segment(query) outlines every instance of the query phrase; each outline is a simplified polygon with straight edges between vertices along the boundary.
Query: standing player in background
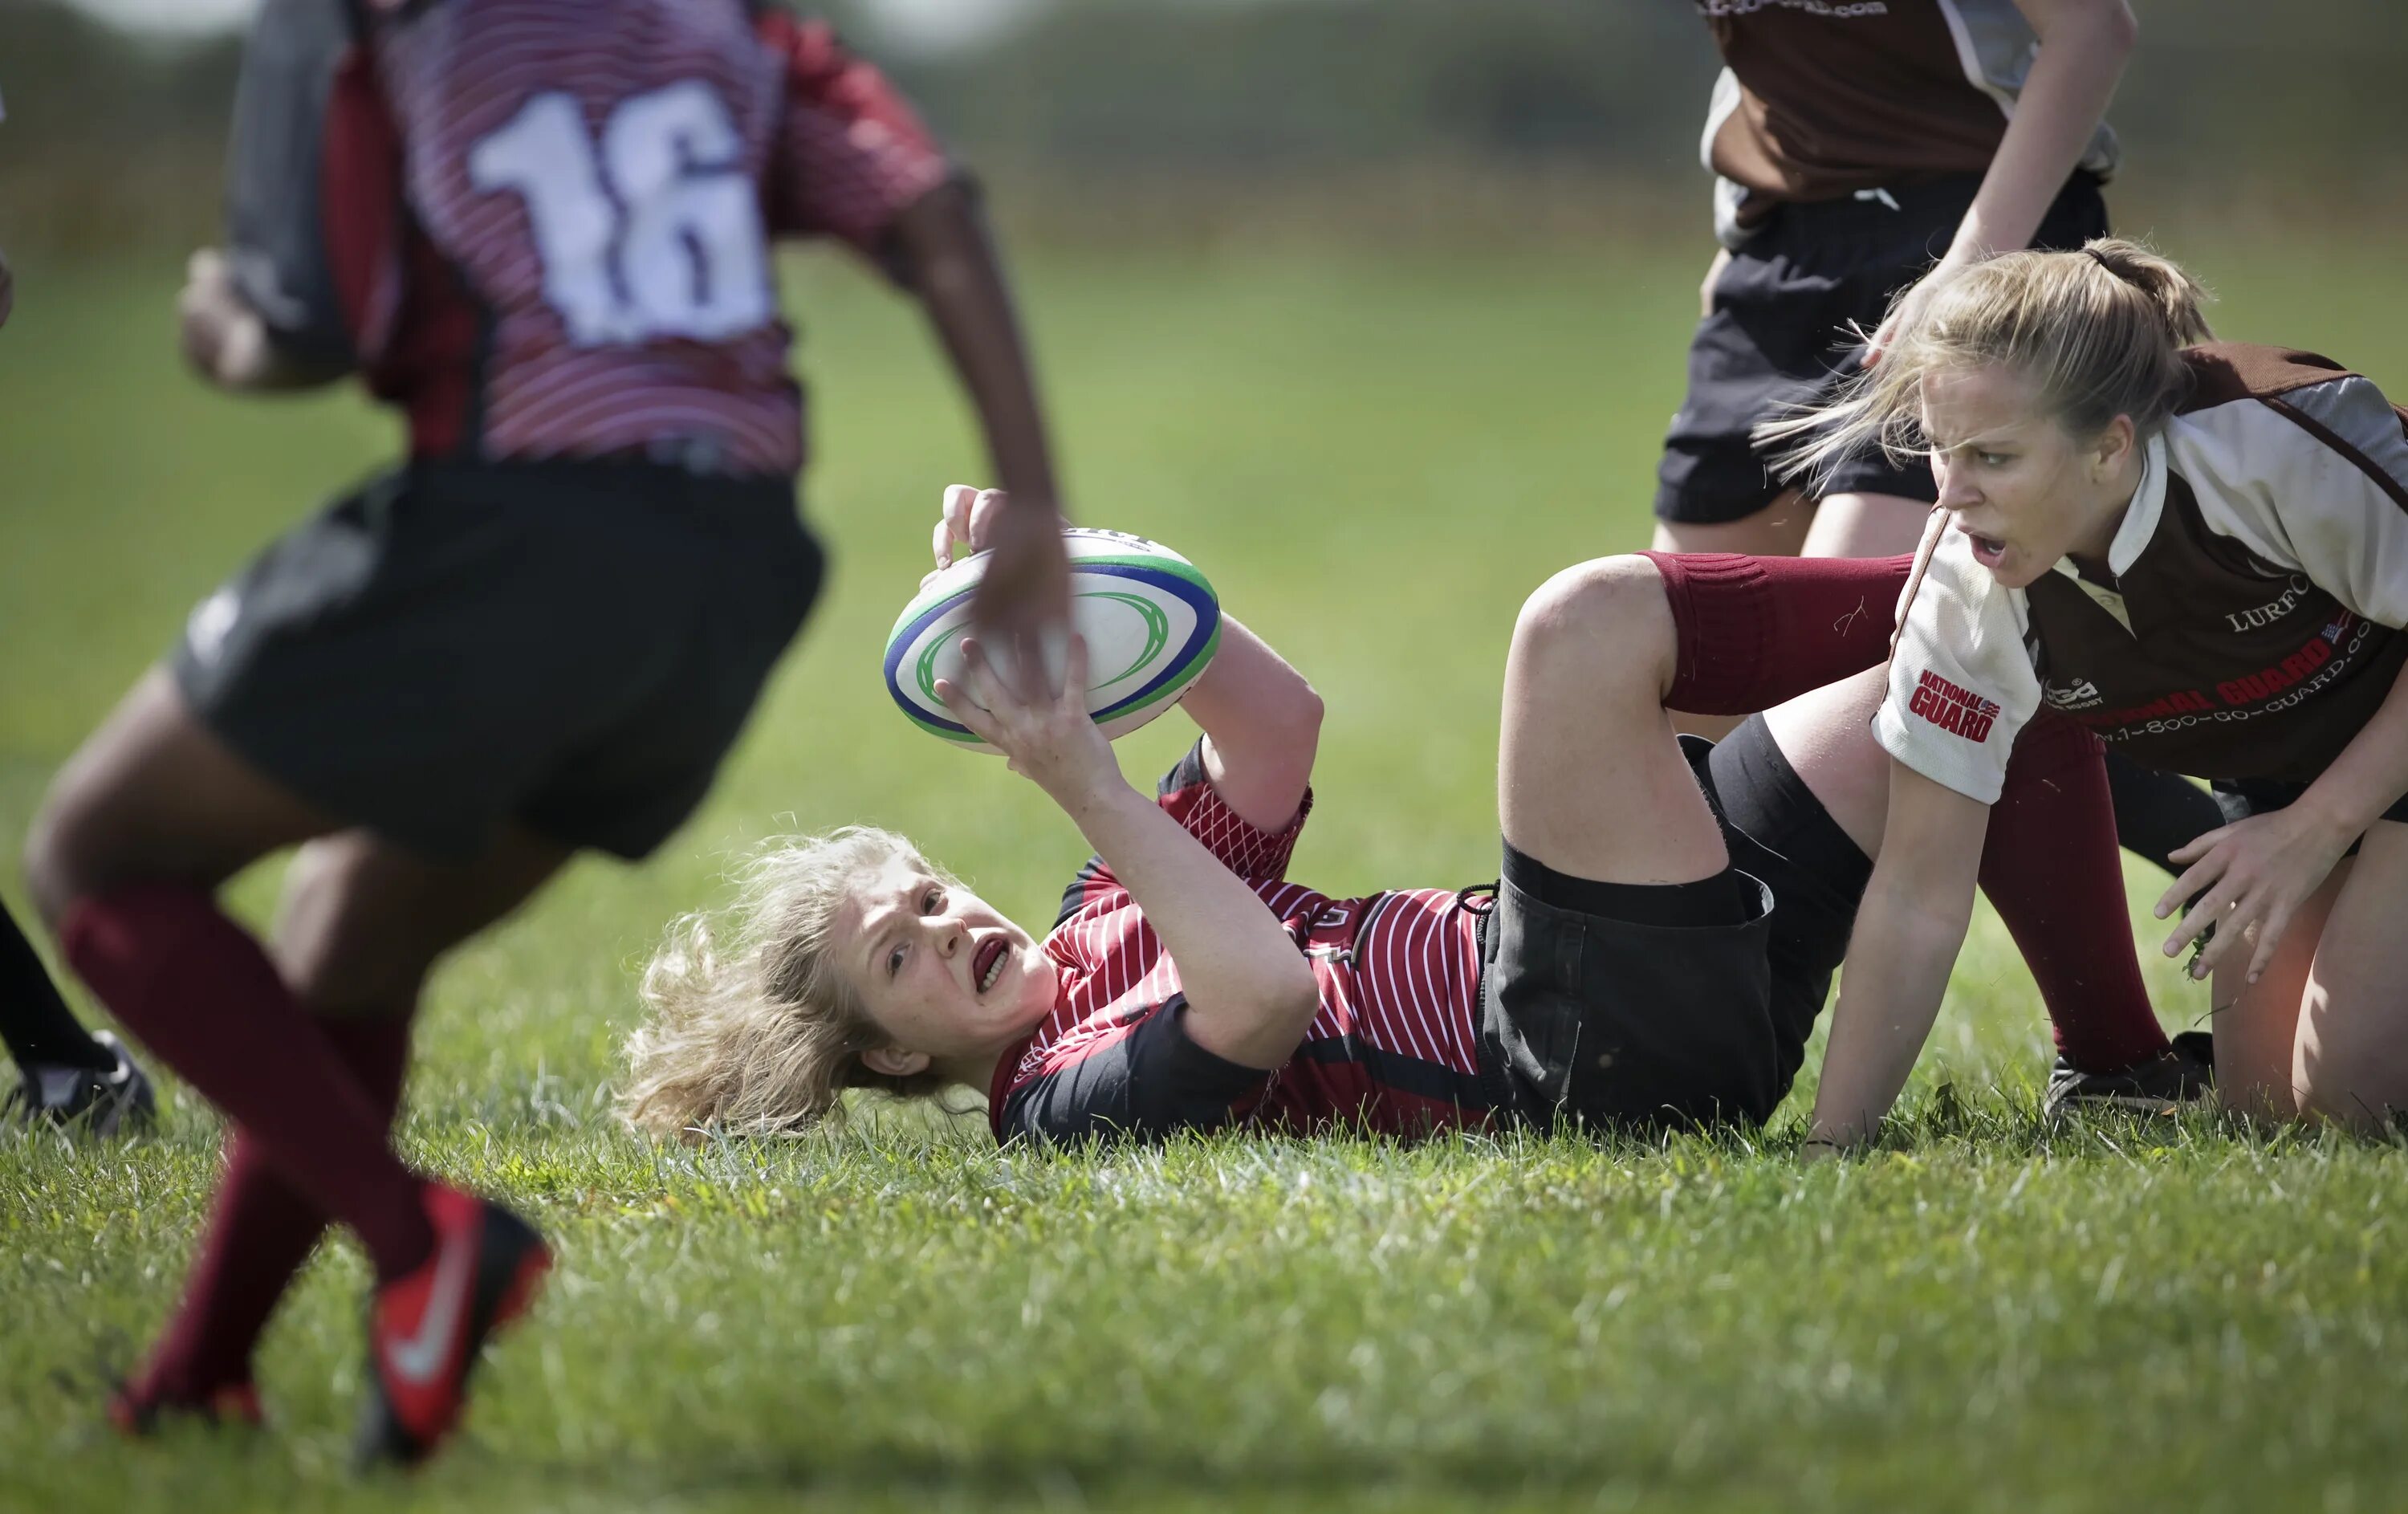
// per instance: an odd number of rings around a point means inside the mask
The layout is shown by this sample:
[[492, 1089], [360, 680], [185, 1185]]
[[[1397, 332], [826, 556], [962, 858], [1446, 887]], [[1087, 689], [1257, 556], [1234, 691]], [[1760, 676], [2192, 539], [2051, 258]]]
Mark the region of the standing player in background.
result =
[[[526, 1306], [550, 1256], [532, 1228], [495, 1204], [411, 1173], [388, 1143], [422, 981], [443, 951], [516, 908], [580, 848], [641, 858], [692, 812], [817, 593], [823, 559], [795, 508], [804, 428], [771, 274], [774, 236], [834, 235], [868, 255], [924, 304], [981, 416], [997, 474], [1024, 492], [1004, 526], [981, 619], [1019, 642], [1065, 635], [1068, 584], [1048, 448], [1009, 299], [971, 195], [906, 105], [822, 27], [732, 0], [449, 0], [346, 7], [337, 0], [268, 0], [247, 54], [230, 169], [230, 249], [196, 256], [182, 307], [187, 354], [224, 387], [268, 388], [353, 372], [408, 419], [408, 459], [284, 537], [194, 613], [169, 664], [149, 673], [56, 779], [28, 849], [35, 893], [74, 967], [123, 1023], [231, 1118], [226, 1174], [180, 1309], [111, 1417], [136, 1431], [168, 1411], [254, 1418], [251, 1353], [266, 1318], [329, 1218], [353, 1230], [374, 1266], [363, 1459], [418, 1460], [455, 1425], [482, 1341]], [[216, 887], [255, 858], [299, 844], [272, 953], [217, 907]]]
[[[108, 1031], [88, 1031], [73, 1016], [39, 958], [10, 915], [0, 909], [0, 1038], [20, 1070], [21, 1085], [0, 1102], [0, 1114], [12, 1122], [50, 1121], [109, 1135], [148, 1124], [155, 1114], [154, 1098], [147, 1078]], [[5, 326], [13, 308], [13, 276], [4, 255], [0, 255], [0, 326]]]
[[[1899, 0], [1811, 7], [1748, 0], [1697, 0], [1727, 65], [1715, 86], [1701, 149], [1715, 183], [1717, 253], [1701, 291], [1702, 315], [1689, 350], [1687, 393], [1667, 436], [1656, 501], [1658, 550], [1860, 557], [1912, 552], [1937, 492], [1929, 467], [1872, 450], [1828, 469], [1810, 494], [1779, 480], [1750, 431], [1795, 405], [1824, 399], [1863, 366], [1876, 364], [1892, 333], [1947, 276], [2000, 252], [2031, 247], [2071, 249], [2108, 231], [2100, 184], [2117, 166], [2118, 144], [2103, 118], [2138, 36], [2127, 0]], [[2223, 820], [2208, 795], [2174, 775], [2146, 772], [2111, 751], [2108, 770], [2121, 844], [2172, 873], [2172, 853]], [[2078, 1103], [2096, 1070], [2059, 1063], [2052, 1081]], [[1689, 717], [1684, 727], [1716, 734], [1727, 722]]]

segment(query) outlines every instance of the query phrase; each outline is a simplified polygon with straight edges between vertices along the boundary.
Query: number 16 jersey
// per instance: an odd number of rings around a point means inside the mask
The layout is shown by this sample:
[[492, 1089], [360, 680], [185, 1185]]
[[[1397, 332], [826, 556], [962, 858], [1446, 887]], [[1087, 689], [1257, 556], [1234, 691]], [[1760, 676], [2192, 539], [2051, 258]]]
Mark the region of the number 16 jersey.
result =
[[895, 219], [951, 172], [918, 119], [875, 70], [846, 53], [826, 28], [733, 0], [270, 0], [247, 51], [230, 173], [230, 240], [237, 285], [288, 346], [357, 367], [375, 393], [408, 412], [413, 454], [493, 460], [638, 455], [736, 474], [793, 472], [802, 462], [802, 395], [787, 370], [790, 333], [778, 315], [770, 241], [780, 235], [830, 235], [887, 264]]

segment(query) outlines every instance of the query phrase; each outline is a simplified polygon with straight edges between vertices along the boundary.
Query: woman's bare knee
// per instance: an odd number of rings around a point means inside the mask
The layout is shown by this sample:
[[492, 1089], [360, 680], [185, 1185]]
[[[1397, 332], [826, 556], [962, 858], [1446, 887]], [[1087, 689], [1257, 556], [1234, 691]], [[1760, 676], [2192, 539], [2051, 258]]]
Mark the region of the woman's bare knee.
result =
[[1594, 559], [1555, 573], [1527, 598], [1517, 619], [1509, 664], [1509, 676], [1526, 685], [1564, 682], [1595, 693], [1625, 685], [1642, 688], [1658, 700], [1676, 669], [1676, 628], [1658, 569], [1646, 557], [1633, 555]]
[[154, 668], [56, 774], [29, 834], [24, 860], [37, 909], [53, 928], [75, 901], [133, 882], [171, 881], [214, 886], [259, 857], [335, 827], [321, 813], [251, 765], [198, 723], [168, 676]]

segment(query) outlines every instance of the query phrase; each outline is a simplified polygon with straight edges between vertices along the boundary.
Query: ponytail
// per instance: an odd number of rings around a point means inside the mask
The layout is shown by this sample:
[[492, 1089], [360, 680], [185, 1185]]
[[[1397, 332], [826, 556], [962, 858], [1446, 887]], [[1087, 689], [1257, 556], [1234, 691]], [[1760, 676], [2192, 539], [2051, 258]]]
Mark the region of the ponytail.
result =
[[2130, 240], [2100, 238], [2076, 252], [2025, 251], [2002, 254], [1952, 273], [1926, 292], [1877, 366], [1855, 375], [1829, 401], [1797, 408], [1756, 427], [1754, 440], [1773, 457], [1779, 477], [1818, 480], [1868, 447], [1878, 446], [1899, 463], [1926, 454], [1919, 425], [1923, 381], [1931, 373], [1993, 364], [2011, 368], [2032, 381], [2042, 409], [2076, 436], [2095, 436], [2120, 413], [2144, 437], [2160, 428], [2186, 397], [2189, 375], [2180, 349], [2213, 337], [2203, 313], [2207, 292], [2176, 264]]

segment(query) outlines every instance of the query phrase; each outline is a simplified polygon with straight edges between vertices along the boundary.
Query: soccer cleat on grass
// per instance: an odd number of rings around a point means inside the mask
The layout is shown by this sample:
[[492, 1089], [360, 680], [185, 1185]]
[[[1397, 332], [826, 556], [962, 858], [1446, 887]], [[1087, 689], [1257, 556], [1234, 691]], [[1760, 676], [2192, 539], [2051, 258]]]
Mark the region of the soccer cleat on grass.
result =
[[428, 1184], [423, 1200], [437, 1240], [433, 1252], [416, 1270], [377, 1290], [370, 1307], [367, 1394], [355, 1446], [355, 1458], [364, 1466], [386, 1463], [415, 1464], [430, 1455], [457, 1423], [466, 1406], [466, 1387], [487, 1339], [528, 1309], [552, 1256], [532, 1226], [504, 1207], [446, 1185]]
[[24, 1125], [45, 1123], [103, 1136], [136, 1133], [156, 1122], [156, 1099], [149, 1080], [112, 1031], [92, 1031], [93, 1039], [114, 1056], [115, 1065], [108, 1071], [37, 1063], [22, 1068], [21, 1085], [0, 1107], [0, 1118]]
[[172, 1421], [188, 1420], [213, 1427], [259, 1428], [265, 1422], [256, 1387], [249, 1381], [223, 1384], [195, 1400], [171, 1396], [129, 1385], [120, 1387], [108, 1399], [106, 1411], [110, 1421], [124, 1436], [145, 1438]]
[[2214, 1088], [2213, 1037], [2207, 1031], [2186, 1031], [2173, 1037], [2168, 1049], [2131, 1068], [2110, 1074], [2090, 1074], [2073, 1069], [2061, 1055], [2052, 1068], [2043, 1107], [2048, 1117], [2056, 1118], [2085, 1111], [2114, 1110], [2165, 1116], [2190, 1104], [2206, 1102]]

